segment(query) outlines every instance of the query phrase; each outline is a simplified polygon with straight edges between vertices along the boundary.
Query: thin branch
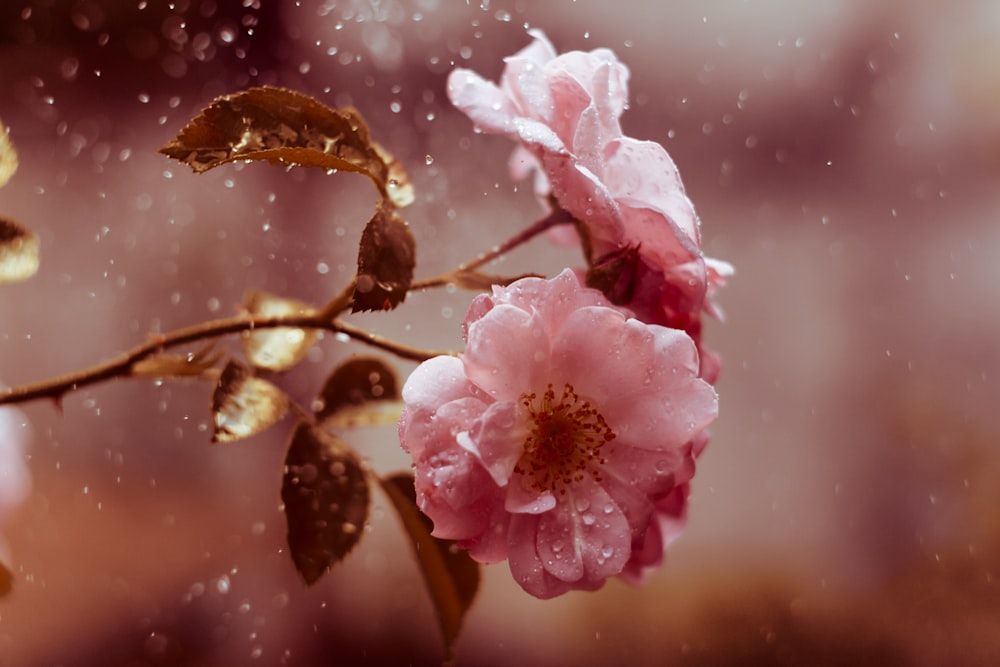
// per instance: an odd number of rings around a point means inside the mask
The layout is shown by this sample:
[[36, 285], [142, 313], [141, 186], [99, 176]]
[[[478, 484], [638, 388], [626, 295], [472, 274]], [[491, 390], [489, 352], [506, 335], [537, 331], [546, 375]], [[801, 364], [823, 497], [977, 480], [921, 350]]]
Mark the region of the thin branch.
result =
[[[324, 330], [341, 334], [404, 359], [420, 362], [435, 356], [455, 354], [447, 351], [432, 351], [410, 346], [385, 338], [335, 319], [352, 304], [355, 284], [353, 280], [320, 311], [311, 315], [251, 316], [246, 314], [202, 323], [161, 335], [154, 335], [146, 342], [112, 359], [78, 371], [40, 382], [0, 390], [0, 405], [20, 403], [46, 398], [58, 401], [67, 393], [114, 378], [140, 376], [149, 373], [135, 369], [136, 364], [171, 348], [198, 341], [261, 329], [281, 327]], [[444, 274], [412, 283], [409, 290], [426, 289], [456, 283], [462, 274], [472, 275], [480, 267], [502, 256], [554, 226], [573, 222], [573, 218], [564, 210], [556, 208], [551, 214], [523, 230], [503, 243]]]
[[504, 255], [542, 233], [555, 226], [574, 222], [572, 216], [565, 210], [556, 208], [553, 212], [499, 245], [452, 270], [437, 276], [411, 283], [410, 290], [425, 289], [444, 286], [456, 282], [459, 274], [473, 271], [486, 264]]
[[432, 351], [406, 345], [394, 340], [381, 337], [363, 329], [350, 325], [338, 320], [332, 323], [333, 330], [346, 335], [355, 340], [391, 353], [398, 357], [413, 361], [421, 362], [436, 356], [453, 356], [457, 353], [450, 351]]
[[356, 275], [336, 297], [332, 300], [318, 313], [317, 318], [323, 320], [332, 320], [350, 307], [352, 303], [357, 280]]
[[419, 349], [378, 336], [336, 320], [323, 319], [323, 313], [314, 315], [251, 316], [243, 315], [202, 323], [163, 334], [154, 335], [145, 343], [137, 346], [115, 358], [75, 372], [47, 380], [12, 388], [0, 389], [0, 405], [22, 403], [44, 398], [58, 400], [67, 393], [114, 378], [132, 376], [134, 365], [167, 349], [198, 341], [261, 329], [277, 328], [281, 327], [325, 330], [343, 334], [366, 344], [386, 351], [408, 360], [423, 361], [432, 357], [452, 353]]

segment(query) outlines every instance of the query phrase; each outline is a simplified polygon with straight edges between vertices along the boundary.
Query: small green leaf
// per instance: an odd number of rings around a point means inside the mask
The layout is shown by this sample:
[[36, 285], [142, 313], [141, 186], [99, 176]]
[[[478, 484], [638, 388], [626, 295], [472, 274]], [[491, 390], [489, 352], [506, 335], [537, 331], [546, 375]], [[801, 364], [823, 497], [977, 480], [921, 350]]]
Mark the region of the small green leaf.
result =
[[[281, 327], [266, 329], [257, 329], [243, 334], [243, 349], [248, 360], [256, 367], [274, 371], [288, 370], [298, 364], [305, 356], [317, 337], [316, 331], [290, 327]], [[312, 315], [315, 311], [305, 303], [263, 292], [251, 291], [245, 297], [244, 306], [251, 315], [266, 316]]]
[[251, 375], [248, 367], [232, 359], [222, 371], [212, 399], [212, 411], [215, 425], [212, 442], [232, 442], [249, 437], [266, 429], [281, 419], [287, 412], [289, 404], [286, 394], [276, 386], [269, 382]]
[[297, 570], [307, 584], [312, 585], [334, 564], [344, 558], [359, 541], [367, 518], [369, 501], [368, 479], [355, 453], [345, 444], [331, 435], [306, 423], [300, 423], [295, 432], [287, 453], [281, 494], [284, 505], [288, 529], [288, 545]]
[[480, 579], [479, 564], [472, 559], [465, 550], [459, 549], [454, 542], [436, 538], [431, 535], [432, 523], [417, 507], [413, 478], [411, 474], [401, 473], [380, 481], [382, 487], [395, 508], [410, 539], [438, 616], [448, 658], [452, 656], [453, 645], [458, 636], [462, 622], [477, 595]]
[[217, 98], [161, 149], [161, 153], [188, 165], [197, 174], [235, 160], [266, 160], [273, 163], [357, 172], [370, 178], [383, 196], [399, 207], [412, 203], [413, 193], [402, 166], [383, 148], [370, 138], [369, 131], [360, 114], [355, 109], [332, 109], [310, 97], [290, 90], [270, 86], [254, 88]]
[[407, 224], [386, 201], [381, 201], [364, 230], [359, 247], [358, 268], [352, 308], [353, 312], [393, 309], [403, 302], [413, 278], [415, 263], [415, 240]]
[[316, 416], [318, 421], [325, 421], [342, 412], [355, 412], [374, 401], [396, 401], [400, 397], [397, 377], [395, 371], [380, 358], [368, 356], [355, 356], [339, 365], [327, 379], [317, 401]]
[[39, 270], [39, 240], [35, 234], [12, 220], [0, 216], [0, 283], [21, 281], [31, 277]]

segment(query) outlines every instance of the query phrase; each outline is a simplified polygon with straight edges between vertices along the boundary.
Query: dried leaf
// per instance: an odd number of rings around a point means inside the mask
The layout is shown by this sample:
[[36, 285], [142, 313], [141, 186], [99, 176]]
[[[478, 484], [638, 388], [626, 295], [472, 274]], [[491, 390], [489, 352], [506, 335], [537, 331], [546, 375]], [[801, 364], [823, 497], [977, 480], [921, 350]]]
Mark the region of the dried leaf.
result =
[[288, 545], [297, 570], [307, 584], [313, 584], [334, 564], [344, 558], [359, 541], [367, 518], [369, 501], [368, 479], [355, 453], [343, 442], [307, 423], [300, 423], [293, 436], [287, 455], [281, 495], [284, 505], [288, 529]]
[[494, 285], [505, 286], [523, 278], [534, 277], [544, 277], [539, 274], [531, 273], [523, 274], [516, 276], [503, 276], [485, 273], [474, 270], [463, 270], [461, 271], [456, 271], [451, 277], [453, 284], [459, 288], [474, 291], [489, 291]]
[[391, 310], [403, 302], [413, 277], [415, 262], [415, 240], [407, 224], [386, 202], [382, 201], [363, 231], [359, 249], [357, 280], [353, 300], [353, 312], [376, 310]]
[[6, 184], [16, 171], [18, 167], [18, 159], [17, 154], [9, 137], [8, 129], [0, 121], [0, 187]]
[[247, 367], [236, 361], [230, 361], [222, 372], [212, 398], [212, 409], [215, 427], [211, 442], [231, 442], [246, 438], [264, 430], [280, 420], [288, 412], [289, 400], [282, 390], [269, 382], [251, 375]]
[[[243, 349], [248, 359], [254, 366], [274, 371], [283, 371], [292, 368], [302, 360], [317, 338], [317, 331], [288, 327], [279, 328], [260, 329], [245, 333], [243, 337]], [[305, 303], [263, 292], [252, 291], [247, 294], [244, 300], [244, 306], [251, 314], [262, 316], [312, 315], [315, 311]]]
[[480, 580], [479, 565], [464, 550], [458, 549], [454, 542], [436, 538], [431, 535], [432, 523], [417, 507], [412, 474], [401, 473], [381, 481], [382, 487], [393, 504], [413, 545], [416, 557], [432, 598], [439, 620], [448, 656], [451, 657], [453, 644], [459, 633], [463, 619], [476, 597]]
[[398, 381], [394, 370], [380, 358], [368, 356], [356, 356], [339, 365], [327, 379], [317, 401], [316, 417], [320, 421], [325, 421], [337, 414], [346, 411], [354, 411], [374, 401], [396, 401], [400, 397]]
[[21, 281], [31, 277], [39, 270], [39, 240], [35, 234], [12, 220], [0, 216], [0, 283]]
[[270, 162], [357, 172], [370, 178], [383, 196], [398, 206], [404, 206], [413, 200], [412, 189], [403, 169], [390, 154], [371, 139], [366, 124], [355, 109], [332, 109], [306, 95], [278, 87], [258, 87], [216, 99], [164, 146], [159, 152], [190, 166], [197, 174], [235, 160], [266, 160]]
[[210, 342], [197, 351], [183, 355], [165, 354], [159, 354], [139, 361], [132, 365], [130, 372], [132, 376], [140, 376], [161, 378], [168, 377], [179, 377], [194, 378], [206, 376], [214, 367], [222, 357], [222, 353], [215, 349], [214, 343]]
[[388, 168], [387, 183], [389, 198], [395, 206], [401, 208], [412, 204], [415, 198], [414, 188], [402, 163], [386, 149], [377, 143], [371, 142], [374, 148]]
[[11, 571], [4, 562], [0, 561], [0, 599], [7, 596], [13, 590], [13, 575]]

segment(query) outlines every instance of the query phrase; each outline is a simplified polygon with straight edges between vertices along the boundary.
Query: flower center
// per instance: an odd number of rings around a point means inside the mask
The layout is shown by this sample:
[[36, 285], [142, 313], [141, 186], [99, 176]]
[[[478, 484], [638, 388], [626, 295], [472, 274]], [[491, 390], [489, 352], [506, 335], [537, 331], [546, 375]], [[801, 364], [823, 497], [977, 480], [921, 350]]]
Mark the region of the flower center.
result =
[[564, 384], [561, 397], [557, 401], [551, 383], [540, 399], [535, 393], [521, 394], [520, 403], [527, 411], [533, 425], [524, 445], [524, 451], [514, 470], [529, 479], [535, 490], [555, 492], [558, 486], [560, 494], [566, 494], [566, 487], [583, 480], [588, 473], [597, 481], [601, 481], [600, 467], [607, 461], [601, 454], [601, 448], [616, 436], [603, 417], [591, 403], [578, 395], [570, 384]]

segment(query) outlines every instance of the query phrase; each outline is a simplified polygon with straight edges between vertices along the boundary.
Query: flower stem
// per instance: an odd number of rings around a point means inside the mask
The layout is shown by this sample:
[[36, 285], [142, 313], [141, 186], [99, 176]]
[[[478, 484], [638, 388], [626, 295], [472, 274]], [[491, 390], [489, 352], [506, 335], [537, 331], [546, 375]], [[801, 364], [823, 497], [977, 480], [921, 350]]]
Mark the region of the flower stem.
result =
[[190, 343], [249, 331], [282, 327], [325, 330], [343, 334], [364, 344], [384, 350], [404, 359], [422, 361], [435, 356], [454, 353], [420, 349], [403, 344], [326, 317], [326, 310], [314, 315], [255, 316], [243, 315], [205, 322], [164, 334], [153, 335], [146, 343], [137, 346], [115, 358], [78, 371], [43, 381], [11, 388], [0, 389], [0, 405], [22, 403], [49, 397], [58, 402], [65, 394], [110, 379], [133, 376], [133, 366], [168, 349]]
[[458, 278], [460, 274], [472, 272], [484, 265], [502, 256], [551, 228], [560, 224], [572, 223], [573, 219], [569, 213], [562, 209], [556, 208], [546, 217], [536, 222], [501, 244], [479, 255], [471, 260], [448, 272], [429, 278], [412, 282], [409, 290], [427, 289], [444, 286], [453, 283], [460, 282]]

